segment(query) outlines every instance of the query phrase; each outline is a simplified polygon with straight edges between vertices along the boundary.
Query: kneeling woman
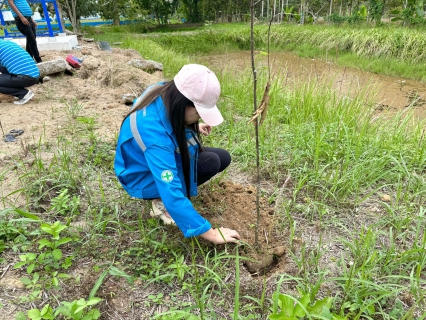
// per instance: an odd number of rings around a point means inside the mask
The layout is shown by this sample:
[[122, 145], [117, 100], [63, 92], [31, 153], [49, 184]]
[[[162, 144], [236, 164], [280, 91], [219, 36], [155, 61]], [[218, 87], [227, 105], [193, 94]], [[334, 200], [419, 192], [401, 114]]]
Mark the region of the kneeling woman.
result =
[[[237, 231], [222, 227], [216, 229], [194, 209], [189, 197], [197, 195], [197, 187], [228, 166], [231, 160], [228, 152], [222, 149], [202, 147], [198, 138], [199, 133], [209, 135], [212, 126], [218, 125], [224, 120], [216, 105], [220, 92], [220, 84], [214, 73], [204, 66], [190, 63], [182, 68], [172, 81], [157, 84], [150, 87], [136, 100], [132, 109], [122, 123], [119, 135], [114, 166], [117, 177], [130, 196], [152, 201], [151, 215], [160, 217], [165, 223], [177, 225], [186, 237], [200, 236], [216, 244], [237, 241], [240, 237]], [[198, 124], [200, 117], [204, 123]]]

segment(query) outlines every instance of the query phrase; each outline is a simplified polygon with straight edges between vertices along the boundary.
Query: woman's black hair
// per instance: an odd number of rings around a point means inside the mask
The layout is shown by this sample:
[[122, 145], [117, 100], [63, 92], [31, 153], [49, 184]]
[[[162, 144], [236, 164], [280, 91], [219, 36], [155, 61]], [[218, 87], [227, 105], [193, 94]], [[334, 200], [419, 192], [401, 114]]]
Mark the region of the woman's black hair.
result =
[[[186, 98], [177, 88], [173, 80], [172, 81], [156, 85], [150, 88], [141, 99], [137, 101], [132, 110], [126, 115], [125, 119], [132, 113], [144, 108], [157, 98], [161, 96], [168, 113], [168, 118], [170, 122], [174, 133], [176, 137], [181, 156], [185, 183], [188, 198], [190, 198], [190, 158], [185, 131], [188, 126], [185, 122], [185, 111], [187, 106], [194, 106], [193, 102]], [[199, 133], [198, 122], [188, 127], [198, 134], [199, 141], [201, 141]]]

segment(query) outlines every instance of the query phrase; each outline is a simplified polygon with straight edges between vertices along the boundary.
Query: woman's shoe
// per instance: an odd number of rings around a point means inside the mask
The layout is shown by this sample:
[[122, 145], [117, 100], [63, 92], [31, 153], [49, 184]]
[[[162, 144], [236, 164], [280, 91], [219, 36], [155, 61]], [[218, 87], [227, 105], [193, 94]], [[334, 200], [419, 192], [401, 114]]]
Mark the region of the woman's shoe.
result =
[[169, 225], [176, 225], [176, 224], [172, 218], [166, 215], [167, 211], [162, 201], [158, 201], [156, 202], [152, 201], [152, 208], [150, 211], [150, 216], [155, 217], [159, 217], [162, 221], [163, 219], [164, 224]]

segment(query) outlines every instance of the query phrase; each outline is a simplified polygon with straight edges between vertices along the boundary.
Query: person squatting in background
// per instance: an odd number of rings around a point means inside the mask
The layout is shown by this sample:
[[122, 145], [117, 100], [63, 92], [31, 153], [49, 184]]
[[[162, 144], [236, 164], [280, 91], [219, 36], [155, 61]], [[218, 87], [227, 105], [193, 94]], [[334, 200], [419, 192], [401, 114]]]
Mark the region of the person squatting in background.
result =
[[[212, 228], [211, 224], [197, 212], [191, 204], [190, 197], [197, 195], [197, 186], [207, 181], [230, 164], [231, 158], [228, 152], [222, 149], [203, 147], [199, 139], [199, 134], [210, 134], [212, 126], [218, 125], [224, 120], [216, 105], [220, 92], [220, 84], [214, 73], [206, 67], [198, 64], [189, 64], [182, 67], [172, 81], [159, 83], [150, 87], [135, 101], [132, 109], [123, 120], [119, 134], [114, 165], [116, 174], [123, 187], [130, 196], [152, 201], [151, 216], [158, 216], [167, 224], [176, 224], [186, 237], [200, 236], [216, 244], [238, 241], [240, 237], [237, 231], [222, 227], [217, 229]], [[200, 117], [204, 123], [198, 123]]]
[[39, 69], [34, 61], [27, 52], [18, 45], [10, 41], [0, 40], [0, 93], [14, 96], [18, 100], [13, 103], [20, 105], [27, 103], [34, 95], [32, 91], [25, 88], [38, 83], [40, 75]]
[[42, 62], [38, 49], [37, 45], [36, 36], [36, 29], [37, 24], [32, 18], [33, 12], [31, 8], [26, 0], [6, 0], [9, 6], [12, 10], [12, 14], [15, 19], [15, 22], [18, 29], [26, 38], [26, 50], [34, 60], [38, 63]]

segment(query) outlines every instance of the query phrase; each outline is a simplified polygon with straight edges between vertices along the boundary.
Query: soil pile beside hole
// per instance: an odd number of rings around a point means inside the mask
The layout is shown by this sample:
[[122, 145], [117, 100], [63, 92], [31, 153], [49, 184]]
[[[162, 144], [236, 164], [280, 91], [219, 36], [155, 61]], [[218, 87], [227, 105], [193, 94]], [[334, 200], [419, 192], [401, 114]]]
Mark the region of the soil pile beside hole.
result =
[[256, 275], [263, 275], [271, 271], [280, 265], [285, 263], [283, 258], [286, 251], [283, 235], [278, 233], [276, 219], [278, 218], [274, 213], [274, 206], [269, 204], [267, 198], [260, 197], [260, 218], [258, 239], [260, 247], [258, 251], [254, 250], [255, 240], [255, 225], [257, 220], [256, 203], [256, 186], [245, 186], [228, 181], [219, 183], [219, 186], [213, 184], [201, 189], [202, 197], [202, 208], [199, 209], [203, 216], [210, 221], [213, 227], [227, 227], [238, 231], [244, 242], [248, 244], [244, 249], [243, 255], [253, 260], [243, 263], [249, 272]]

